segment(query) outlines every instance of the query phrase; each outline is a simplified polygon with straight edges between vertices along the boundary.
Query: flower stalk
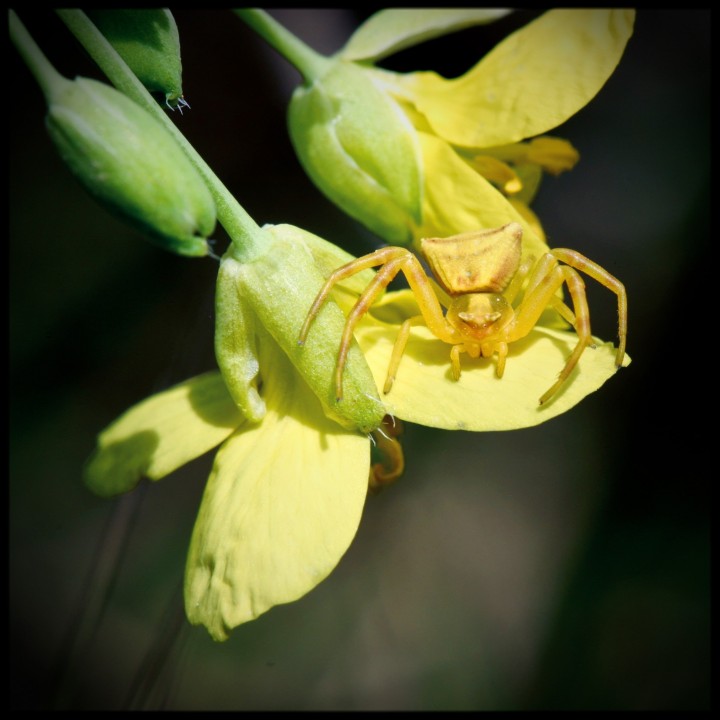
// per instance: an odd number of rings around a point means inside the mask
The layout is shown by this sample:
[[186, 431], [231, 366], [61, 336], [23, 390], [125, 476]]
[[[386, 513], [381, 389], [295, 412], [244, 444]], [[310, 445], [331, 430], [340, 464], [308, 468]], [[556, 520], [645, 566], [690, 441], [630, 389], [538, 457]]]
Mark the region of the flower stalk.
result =
[[235, 9], [234, 11], [237, 15], [297, 69], [301, 73], [306, 84], [311, 83], [326, 72], [331, 63], [326, 57], [318, 53], [276, 21], [264, 10], [255, 8]]
[[46, 98], [49, 99], [53, 89], [64, 79], [55, 69], [34, 41], [14, 11], [9, 10], [9, 28], [11, 39], [34, 77], [38, 83]]

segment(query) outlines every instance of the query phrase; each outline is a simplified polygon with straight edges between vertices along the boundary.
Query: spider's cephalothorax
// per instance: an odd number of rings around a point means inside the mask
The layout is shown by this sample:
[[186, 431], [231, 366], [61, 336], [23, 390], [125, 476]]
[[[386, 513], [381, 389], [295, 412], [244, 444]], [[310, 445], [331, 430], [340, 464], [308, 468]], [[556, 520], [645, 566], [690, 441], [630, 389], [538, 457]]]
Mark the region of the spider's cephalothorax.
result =
[[[421, 314], [407, 319], [401, 326], [393, 350], [384, 387], [385, 394], [391, 389], [413, 325], [424, 323], [437, 338], [451, 345], [450, 357], [453, 379], [460, 379], [460, 353], [466, 353], [472, 358], [497, 356], [496, 376], [502, 377], [509, 344], [528, 335], [548, 306], [554, 308], [577, 332], [579, 340], [556, 381], [540, 399], [542, 405], [554, 394], [571, 373], [587, 345], [592, 343], [589, 314], [584, 284], [578, 271], [584, 272], [618, 295], [619, 341], [615, 365], [620, 366], [624, 358], [627, 329], [627, 300], [624, 286], [603, 268], [576, 251], [561, 248], [550, 250], [533, 265], [532, 261], [521, 262], [522, 227], [515, 222], [498, 228], [439, 238], [421, 240], [421, 250], [441, 290], [434, 285], [413, 253], [402, 247], [386, 247], [352, 261], [333, 271], [310, 308], [298, 342], [304, 343], [311, 324], [335, 284], [367, 268], [380, 267], [374, 278], [360, 296], [348, 316], [340, 346], [335, 378], [338, 401], [342, 396], [342, 375], [355, 326], [397, 274], [403, 271], [416, 298]], [[572, 303], [572, 309], [558, 297], [557, 292], [563, 285], [567, 286]], [[522, 300], [512, 305], [522, 289]]]

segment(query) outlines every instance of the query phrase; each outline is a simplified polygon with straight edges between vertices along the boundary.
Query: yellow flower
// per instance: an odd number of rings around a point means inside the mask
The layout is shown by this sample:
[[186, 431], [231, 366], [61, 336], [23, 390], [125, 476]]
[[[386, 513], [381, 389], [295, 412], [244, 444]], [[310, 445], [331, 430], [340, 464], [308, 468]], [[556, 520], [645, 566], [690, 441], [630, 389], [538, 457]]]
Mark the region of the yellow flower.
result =
[[632, 31], [634, 10], [553, 9], [509, 36], [460, 78], [446, 79], [433, 72], [397, 73], [375, 67], [373, 63], [403, 48], [467, 26], [496, 19], [501, 13], [477, 9], [391, 9], [381, 11], [360, 26], [337, 55], [314, 64], [306, 74], [306, 83], [296, 90], [289, 107], [289, 129], [298, 156], [314, 182], [337, 204], [391, 244], [410, 245], [425, 237], [442, 237], [519, 221], [524, 231], [523, 256], [538, 256], [548, 250], [540, 224], [527, 206], [536, 191], [543, 171], [555, 174], [572, 168], [580, 156], [568, 141], [540, 136], [561, 125], [594, 98], [617, 66]]
[[[137, 404], [103, 432], [85, 473], [88, 487], [107, 497], [133, 488], [142, 476], [155, 481], [219, 445], [194, 529], [186, 566], [185, 605], [190, 622], [205, 625], [214, 639], [225, 640], [233, 628], [312, 590], [337, 564], [357, 532], [367, 492], [402, 472], [403, 458], [396, 438], [388, 431], [378, 447], [384, 461], [371, 467], [371, 433], [377, 433], [383, 415], [443, 429], [506, 430], [533, 426], [568, 410], [614, 374], [616, 353], [610, 342], [587, 347], [572, 375], [546, 406], [537, 404], [577, 344], [577, 333], [538, 324], [525, 338], [510, 345], [503, 378], [497, 378], [494, 358], [466, 359], [460, 380], [453, 379], [448, 345], [422, 326], [413, 327], [391, 391], [380, 396], [364, 377], [369, 365], [370, 383], [382, 389], [399, 328], [420, 311], [411, 291], [386, 292], [354, 330], [358, 346], [348, 355], [348, 392], [335, 403], [332, 376], [343, 321], [337, 307], [325, 307], [302, 347], [296, 341], [319, 281], [352, 257], [297, 227], [264, 227], [268, 250], [252, 257], [223, 257], [218, 280], [216, 350], [220, 371], [199, 376]], [[545, 139], [526, 140], [559, 124], [592, 98], [613, 70], [629, 34], [633, 16], [605, 11], [553, 11], [512, 36], [462, 78], [447, 81], [429, 72], [403, 76], [359, 64], [346, 56], [358, 48], [358, 33], [346, 48], [338, 71], [327, 77], [305, 107], [298, 103], [295, 117], [313, 143], [307, 160], [329, 185], [341, 185], [354, 214], [373, 218], [371, 225], [396, 241], [457, 234], [468, 229], [498, 227], [516, 220], [523, 228], [522, 254], [538, 257], [547, 250], [540, 225], [528, 206], [543, 171], [561, 172], [577, 160], [568, 143]], [[375, 275], [368, 269], [335, 286], [332, 299], [347, 313]], [[358, 98], [382, 98], [383, 110], [338, 128], [334, 114]], [[379, 145], [366, 146], [363, 126], [377, 117], [393, 128]], [[315, 153], [329, 137], [343, 139], [332, 162]], [[362, 78], [363, 94], [346, 93], [345, 79]], [[356, 199], [347, 188], [361, 187]]]
[[[384, 409], [363, 356], [355, 347], [348, 401], [336, 408], [332, 376], [343, 317], [338, 307], [329, 307], [307, 347], [297, 346], [299, 328], [327, 270], [352, 256], [316, 236], [289, 225], [263, 227], [264, 250], [239, 262], [231, 249], [222, 260], [217, 284], [216, 353], [221, 372], [209, 372], [137, 403], [99, 435], [97, 449], [86, 467], [85, 482], [94, 493], [108, 497], [132, 490], [142, 477], [156, 481], [219, 445], [193, 533], [186, 569], [185, 604], [190, 622], [205, 625], [216, 640], [225, 640], [233, 627], [253, 619], [275, 605], [290, 602], [307, 593], [331, 572], [349, 545], [357, 529], [369, 484], [387, 482], [402, 469], [402, 452], [395, 438], [384, 438], [380, 452], [381, 470], [371, 471], [371, 438], [382, 432]], [[350, 280], [338, 291], [351, 293], [368, 275]]]
[[[447, 346], [422, 327], [414, 328], [393, 389], [380, 404], [374, 387], [366, 388], [367, 398], [352, 390], [333, 408], [308, 367], [314, 363], [330, 378], [339, 341], [332, 313], [319, 316], [328, 327], [319, 329], [314, 343], [297, 346], [298, 320], [306, 315], [312, 298], [293, 308], [279, 285], [269, 285], [268, 258], [252, 270], [225, 258], [233, 272], [218, 284], [218, 336], [228, 336], [215, 344], [222, 372], [208, 372], [137, 403], [99, 435], [97, 450], [86, 466], [85, 481], [94, 493], [108, 497], [132, 490], [143, 476], [154, 482], [219, 445], [191, 539], [185, 575], [185, 604], [189, 621], [204, 625], [216, 640], [225, 640], [232, 628], [254, 619], [276, 605], [297, 600], [321, 582], [337, 565], [357, 531], [367, 494], [400, 475], [404, 461], [393, 419], [383, 429], [376, 412], [438, 428], [476, 430], [505, 430], [532, 426], [567, 410], [614, 374], [614, 352], [610, 343], [587, 349], [569, 382], [546, 407], [538, 408], [537, 397], [545, 391], [574, 345], [577, 336], [539, 327], [511, 348], [504, 378], [496, 378], [492, 360], [474, 360], [464, 364], [461, 381], [451, 380]], [[402, 322], [420, 312], [410, 291], [387, 292], [358, 327], [355, 335], [378, 387], [382, 387], [395, 338]], [[335, 246], [293, 226], [269, 226], [262, 230], [279, 243], [276, 261], [291, 285], [302, 286], [306, 279], [295, 278], [281, 260], [297, 261], [308, 251], [318, 271], [325, 276], [352, 257]], [[238, 270], [265, 278], [254, 290], [261, 296], [247, 300], [255, 316], [251, 330], [244, 320], [233, 337], [221, 316], [240, 310], [241, 319], [249, 314], [235, 300], [237, 286], [252, 295], [253, 282], [236, 278]], [[374, 275], [365, 270], [335, 286], [332, 298], [347, 312]], [[316, 356], [335, 337], [329, 359]], [[371, 442], [380, 456], [371, 469]], [[361, 371], [353, 370], [359, 389], [363, 388]], [[369, 424], [371, 436], [357, 428]], [[232, 364], [233, 347], [240, 361]]]
[[[614, 373], [615, 350], [608, 344], [588, 348], [573, 373], [547, 405], [539, 409], [537, 400], [571, 353], [585, 347], [573, 333], [532, 326], [545, 304], [579, 329], [590, 326], [576, 272], [529, 275], [527, 294], [536, 299], [517, 335], [484, 335], [482, 342], [456, 342], [459, 332], [440, 334], [414, 326], [397, 371], [397, 383], [380, 396], [396, 337], [429, 304], [444, 322], [430, 279], [422, 281], [428, 297], [419, 305], [408, 291], [377, 293], [364, 305], [366, 284], [384, 291], [383, 274], [362, 263], [333, 287], [331, 304], [313, 304], [324, 278], [352, 259], [340, 249], [298, 228], [237, 223], [232, 231], [240, 234], [220, 262], [217, 288], [215, 349], [219, 370], [190, 379], [133, 406], [102, 433], [84, 474], [88, 488], [106, 497], [129, 491], [144, 477], [156, 482], [206, 452], [218, 448], [192, 536], [185, 574], [185, 606], [190, 623], [205, 625], [214, 639], [225, 640], [233, 628], [310, 591], [334, 569], [357, 531], [366, 495], [398, 477], [404, 465], [395, 417], [440, 428], [476, 430], [504, 430], [531, 426], [567, 410]], [[396, 81], [391, 74], [341, 59], [331, 62], [317, 93], [307, 92], [308, 106], [298, 101], [297, 125], [322, 144], [339, 120], [342, 151], [330, 163], [309, 153], [310, 162], [329, 167], [334, 179], [350, 178], [364, 189], [355, 204], [392, 233], [399, 227], [418, 240], [431, 227], [446, 236], [456, 229], [519, 222], [499, 229], [517, 240], [509, 257], [500, 257], [502, 285], [478, 314], [448, 309], [489, 326], [513, 312], [509, 305], [522, 288], [511, 279], [519, 271], [520, 255], [544, 248], [537, 221], [525, 204], [539, 181], [538, 168], [558, 173], [576, 161], [564, 142], [536, 140], [521, 146], [511, 131], [492, 147], [467, 131], [467, 117], [479, 109], [458, 99], [445, 80], [424, 72]], [[400, 43], [437, 34], [438, 10], [431, 25], [409, 24]], [[381, 104], [386, 112], [367, 112], [358, 124], [342, 111], [356, 101]], [[356, 329], [354, 343], [339, 306], [346, 311], [356, 303], [367, 317]], [[573, 308], [552, 297], [558, 277], [571, 288]], [[487, 11], [450, 11], [455, 28]], [[377, 121], [392, 124], [391, 132], [365, 135], [364, 125]], [[459, 85], [461, 95], [477, 93], [471, 70]], [[459, 352], [470, 354], [459, 382]], [[337, 388], [338, 367], [344, 374], [342, 400]], [[591, 63], [593, 82], [598, 89], [598, 63]], [[492, 355], [507, 368], [501, 380]], [[315, 321], [308, 333], [304, 322], [310, 311]], [[380, 193], [367, 178], [382, 180]]]
[[[542, 135], [556, 128], [585, 106], [600, 90], [617, 66], [632, 32], [635, 12], [627, 9], [552, 9], [505, 39], [463, 75], [449, 80], [433, 72], [396, 73], [375, 67], [371, 64], [395, 51], [437, 35], [480, 21], [482, 16], [469, 16], [470, 10], [426, 10], [392, 9], [380, 11], [359, 28], [336, 57], [338, 61], [358, 66], [380, 92], [400, 109], [414, 130], [421, 187], [420, 221], [407, 223], [408, 238], [404, 243], [384, 234], [385, 239], [396, 244], [411, 244], [419, 252], [422, 238], [447, 237], [473, 230], [495, 228], [517, 221], [523, 229], [522, 260], [537, 259], [549, 250], [541, 223], [530, 207], [544, 173], [557, 174], [573, 168], [580, 155], [568, 141]], [[545, 312], [540, 325], [562, 331], [568, 326], [555, 312]], [[553, 341], [564, 343], [567, 356], [575, 342], [575, 334], [566, 332]], [[540, 370], [540, 360], [523, 353], [531, 369]], [[315, 164], [321, 166], [321, 149], [314, 148]], [[366, 223], [366, 214], [355, 216]], [[501, 415], [506, 406], [500, 398]], [[424, 331], [413, 328], [414, 336]]]
[[[424, 324], [413, 325], [408, 343], [400, 361], [396, 379], [390, 391], [381, 395], [387, 414], [409, 422], [448, 430], [497, 431], [532, 427], [568, 411], [588, 395], [600, 388], [616, 371], [617, 350], [612, 344], [593, 336], [593, 344], [585, 349], [575, 370], [548, 403], [541, 405], [537, 401], [550, 387], [578, 344], [578, 334], [566, 325], [554, 310], [548, 310], [527, 337], [510, 344], [503, 377], [496, 377], [496, 358], [463, 359], [461, 378], [453, 379], [450, 358], [450, 345], [437, 338]], [[396, 339], [404, 321], [419, 316], [421, 311], [411, 289], [386, 292], [356, 327], [354, 335], [371, 369], [378, 388], [383, 388]], [[351, 292], [345, 287], [337, 287], [332, 296], [348, 315], [358, 297], [358, 290]], [[554, 327], [553, 314], [562, 324], [562, 328]], [[631, 360], [626, 354], [621, 365], [628, 366]]]
[[[548, 249], [538, 225], [534, 225], [526, 207], [536, 190], [542, 170], [556, 174], [572, 167], [580, 156], [568, 142], [554, 138], [536, 138], [565, 122], [593, 98], [616, 68], [632, 31], [635, 11], [603, 9], [553, 9], [506, 38], [460, 78], [446, 79], [433, 72], [396, 73], [376, 68], [367, 69], [379, 86], [399, 103], [417, 131], [422, 153], [424, 195], [422, 221], [413, 231], [413, 238], [447, 236], [475, 229], [496, 227], [511, 221], [520, 222], [524, 231], [524, 254], [537, 256]], [[367, 62], [374, 59], [373, 47], [361, 26], [339, 55], [346, 60]], [[506, 196], [517, 198], [510, 204]]]

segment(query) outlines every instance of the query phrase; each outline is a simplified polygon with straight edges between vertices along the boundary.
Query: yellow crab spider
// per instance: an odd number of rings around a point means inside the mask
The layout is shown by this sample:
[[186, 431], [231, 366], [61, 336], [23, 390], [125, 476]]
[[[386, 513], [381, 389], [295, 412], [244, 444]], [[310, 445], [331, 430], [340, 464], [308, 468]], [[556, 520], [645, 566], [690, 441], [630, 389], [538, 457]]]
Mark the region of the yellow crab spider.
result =
[[[325, 302], [335, 284], [365, 269], [381, 266], [348, 315], [339, 349], [335, 372], [336, 396], [341, 401], [343, 371], [356, 325], [399, 272], [404, 272], [422, 314], [406, 319], [401, 326], [391, 356], [383, 391], [390, 392], [413, 325], [424, 323], [437, 338], [451, 345], [450, 358], [452, 376], [457, 382], [461, 374], [460, 355], [465, 352], [472, 358], [497, 356], [496, 376], [503, 377], [509, 345], [530, 333], [547, 307], [553, 307], [577, 332], [578, 342], [554, 384], [538, 399], [541, 405], [549, 400], [567, 379], [587, 346], [592, 344], [589, 312], [584, 283], [578, 271], [583, 272], [616, 294], [618, 298], [619, 343], [616, 354], [616, 365], [621, 367], [625, 352], [627, 329], [627, 299], [624, 285], [603, 268], [577, 251], [561, 248], [551, 249], [533, 265], [532, 259], [521, 264], [522, 227], [514, 222], [499, 228], [466, 233], [445, 238], [421, 239], [421, 251], [438, 284], [448, 295], [441, 300], [434, 284], [415, 255], [406, 248], [388, 246], [354, 260], [336, 269], [329, 277], [310, 308], [299, 337], [299, 344], [304, 344], [311, 324]], [[572, 309], [555, 294], [565, 284], [572, 302]], [[513, 303], [522, 289], [522, 298], [514, 308]]]

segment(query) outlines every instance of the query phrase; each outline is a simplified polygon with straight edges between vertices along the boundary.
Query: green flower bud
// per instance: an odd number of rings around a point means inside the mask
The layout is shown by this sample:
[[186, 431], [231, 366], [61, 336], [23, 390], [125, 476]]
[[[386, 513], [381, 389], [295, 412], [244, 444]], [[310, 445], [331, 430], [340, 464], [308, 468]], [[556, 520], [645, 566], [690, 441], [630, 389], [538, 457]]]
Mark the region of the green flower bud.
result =
[[265, 411], [256, 389], [256, 374], [262, 377], [263, 369], [257, 360], [255, 327], [261, 325], [291, 360], [300, 375], [319, 399], [327, 416], [346, 427], [368, 432], [379, 426], [386, 412], [370, 370], [359, 347], [355, 344], [350, 351], [344, 377], [344, 394], [341, 402], [336, 402], [334, 376], [338, 349], [345, 321], [342, 311], [333, 303], [327, 303], [318, 316], [304, 346], [298, 344], [299, 334], [307, 314], [325, 279], [316, 264], [315, 255], [329, 257], [331, 245], [305, 231], [289, 225], [263, 227], [266, 238], [266, 250], [244, 262], [235, 259], [231, 251], [223, 257], [218, 283], [216, 306], [216, 357], [229, 391], [243, 412], [250, 408], [250, 419], [260, 420]]
[[203, 256], [208, 254], [207, 236], [215, 229], [216, 209], [212, 196], [201, 176], [172, 136], [155, 118], [123, 94], [111, 87], [90, 79], [76, 78], [73, 82], [60, 77], [51, 87], [48, 98], [49, 106], [46, 122], [48, 130], [63, 159], [85, 187], [102, 202], [147, 232], [158, 245], [180, 255]]
[[187, 106], [182, 96], [182, 70], [178, 29], [170, 11], [166, 9], [93, 9], [85, 12], [147, 89], [151, 92], [162, 92], [169, 107], [173, 108]]
[[306, 171], [314, 182], [335, 204], [389, 242], [395, 244], [409, 244], [412, 239], [412, 227], [421, 221], [422, 199], [421, 158], [415, 131], [399, 106], [376, 86], [373, 78], [360, 67], [338, 60], [330, 65], [330, 69], [310, 85], [297, 88], [290, 103], [288, 119], [290, 135], [297, 154]]

